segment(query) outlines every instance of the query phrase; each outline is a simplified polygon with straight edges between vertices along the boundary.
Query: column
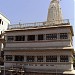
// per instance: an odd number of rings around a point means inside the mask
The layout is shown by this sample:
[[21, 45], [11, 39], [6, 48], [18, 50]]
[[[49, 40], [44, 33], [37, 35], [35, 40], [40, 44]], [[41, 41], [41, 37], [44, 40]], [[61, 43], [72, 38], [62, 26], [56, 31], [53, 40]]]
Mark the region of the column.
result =
[[4, 54], [4, 63], [6, 60], [6, 56]]
[[60, 62], [60, 55], [58, 55], [57, 58], [57, 62]]
[[46, 40], [46, 34], [44, 34], [44, 40]]
[[1, 41], [0, 43], [0, 58], [1, 56]]
[[35, 56], [35, 62], [37, 62], [37, 56]]
[[46, 62], [46, 56], [43, 56], [43, 61]]
[[72, 33], [68, 33], [68, 39], [72, 40], [70, 39], [72, 39], [71, 34]]
[[35, 41], [38, 41], [38, 35], [35, 35]]
[[70, 56], [68, 57], [69, 61], [69, 62], [73, 62], [72, 56]]
[[12, 61], [15, 61], [15, 56], [13, 54], [12, 59]]
[[12, 41], [16, 41], [16, 36], [13, 36], [14, 40]]
[[60, 39], [60, 33], [57, 34], [57, 39]]
[[25, 41], [27, 41], [27, 35], [25, 35]]
[[26, 56], [24, 56], [24, 62], [26, 62]]

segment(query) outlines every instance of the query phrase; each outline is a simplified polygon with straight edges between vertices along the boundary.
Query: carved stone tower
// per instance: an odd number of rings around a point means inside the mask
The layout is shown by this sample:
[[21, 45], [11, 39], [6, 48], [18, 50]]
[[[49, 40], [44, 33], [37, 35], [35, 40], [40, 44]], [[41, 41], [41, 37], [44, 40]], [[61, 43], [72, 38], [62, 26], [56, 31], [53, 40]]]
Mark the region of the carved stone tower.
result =
[[61, 23], [63, 19], [62, 15], [62, 11], [59, 3], [59, 0], [51, 0], [51, 1], [50, 5], [48, 9], [48, 13], [47, 20], [48, 24], [50, 23], [53, 24], [51, 23], [56, 24], [57, 24]]

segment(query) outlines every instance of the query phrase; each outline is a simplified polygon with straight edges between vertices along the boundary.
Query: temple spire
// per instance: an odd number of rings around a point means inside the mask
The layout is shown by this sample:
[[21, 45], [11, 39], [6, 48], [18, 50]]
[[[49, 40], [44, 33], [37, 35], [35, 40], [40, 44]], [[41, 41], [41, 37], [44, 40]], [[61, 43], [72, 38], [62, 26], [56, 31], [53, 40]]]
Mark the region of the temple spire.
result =
[[61, 23], [59, 22], [63, 20], [62, 14], [62, 11], [60, 7], [59, 0], [51, 0], [51, 1], [48, 11], [47, 22], [53, 22], [54, 24]]

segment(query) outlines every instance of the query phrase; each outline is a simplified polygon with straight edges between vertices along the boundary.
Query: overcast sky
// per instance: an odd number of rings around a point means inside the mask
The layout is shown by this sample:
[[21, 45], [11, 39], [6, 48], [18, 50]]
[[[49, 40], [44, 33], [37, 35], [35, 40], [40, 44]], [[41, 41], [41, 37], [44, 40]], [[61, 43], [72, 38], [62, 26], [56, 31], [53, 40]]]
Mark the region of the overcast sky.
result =
[[[2, 12], [11, 22], [11, 24], [19, 23], [19, 21], [22, 23], [35, 22], [44, 21], [48, 20], [47, 19], [48, 8], [51, 0], [0, 0], [0, 12]], [[61, 0], [60, 3], [62, 10], [64, 19], [69, 19], [71, 24], [75, 30], [74, 19], [74, 15], [75, 17], [74, 12], [75, 8], [73, 7], [75, 7], [74, 2], [75, 4], [75, 0]], [[75, 43], [75, 38], [74, 41]], [[74, 46], [75, 48], [75, 45]]]

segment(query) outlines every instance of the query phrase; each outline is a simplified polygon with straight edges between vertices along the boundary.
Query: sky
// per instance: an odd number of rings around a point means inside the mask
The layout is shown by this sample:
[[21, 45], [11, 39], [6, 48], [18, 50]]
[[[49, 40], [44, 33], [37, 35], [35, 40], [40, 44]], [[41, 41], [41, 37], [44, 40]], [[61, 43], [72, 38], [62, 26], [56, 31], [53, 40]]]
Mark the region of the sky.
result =
[[[36, 22], [42, 22], [47, 20], [47, 18], [48, 8], [51, 0], [0, 0], [0, 12], [4, 14], [11, 22], [11, 24], [18, 24], [19, 22], [22, 23], [28, 23], [31, 22], [29, 23]], [[69, 19], [72, 26], [73, 26], [73, 27], [75, 33], [74, 17], [75, 17], [74, 13], [75, 9], [75, 5], [73, 4], [75, 4], [75, 0], [61, 0], [60, 3], [61, 6], [64, 19]], [[74, 49], [75, 47], [75, 36], [74, 38]]]

